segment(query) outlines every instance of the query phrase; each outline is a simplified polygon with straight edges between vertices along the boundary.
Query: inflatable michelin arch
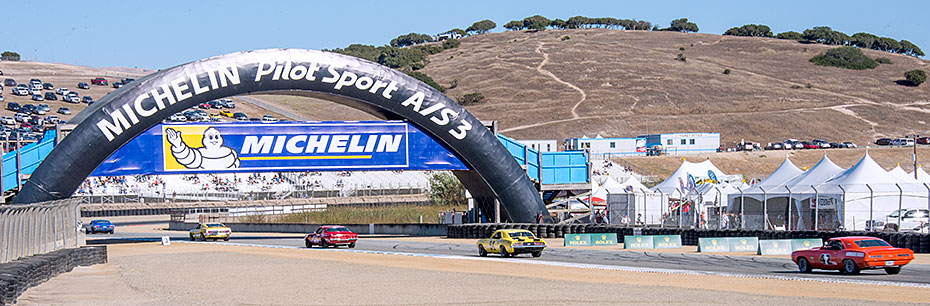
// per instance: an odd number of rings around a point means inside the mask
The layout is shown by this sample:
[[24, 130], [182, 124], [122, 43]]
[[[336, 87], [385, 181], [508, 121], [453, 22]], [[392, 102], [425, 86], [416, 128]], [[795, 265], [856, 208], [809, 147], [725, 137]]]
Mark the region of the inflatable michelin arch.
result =
[[135, 81], [109, 94], [76, 116], [72, 121], [76, 126], [37, 168], [15, 198], [14, 203], [29, 203], [67, 198], [74, 192], [89, 174], [121, 146], [173, 114], [204, 102], [231, 96], [263, 92], [311, 96], [351, 106], [390, 120], [405, 120], [417, 126], [440, 143], [448, 147], [471, 170], [455, 171], [456, 175], [486, 212], [495, 198], [501, 200], [502, 220], [517, 222], [534, 222], [537, 213], [548, 211], [525, 173], [495, 136], [465, 109], [435, 89], [403, 73], [365, 60], [330, 52], [295, 49], [269, 49], [234, 53], [196, 61], [160, 71]]

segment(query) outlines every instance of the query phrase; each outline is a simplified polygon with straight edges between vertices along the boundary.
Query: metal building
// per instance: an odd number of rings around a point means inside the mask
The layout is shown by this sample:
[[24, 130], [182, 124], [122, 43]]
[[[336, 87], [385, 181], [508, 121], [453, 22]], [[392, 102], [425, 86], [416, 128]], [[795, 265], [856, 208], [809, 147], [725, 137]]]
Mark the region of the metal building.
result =
[[638, 136], [645, 139], [647, 148], [653, 148], [660, 147], [662, 154], [675, 155], [682, 155], [706, 153], [716, 152], [720, 147], [720, 133], [668, 133], [664, 134], [654, 134]]

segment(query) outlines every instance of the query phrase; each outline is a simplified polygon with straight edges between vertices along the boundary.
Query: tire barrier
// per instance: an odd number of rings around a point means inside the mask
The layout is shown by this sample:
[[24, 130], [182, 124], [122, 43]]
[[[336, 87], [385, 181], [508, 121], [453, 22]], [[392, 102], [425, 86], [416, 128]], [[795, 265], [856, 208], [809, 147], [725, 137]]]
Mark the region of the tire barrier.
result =
[[63, 249], [44, 254], [25, 257], [0, 265], [0, 305], [10, 305], [16, 302], [17, 298], [30, 287], [36, 286], [62, 273], [71, 271], [75, 267], [107, 263], [107, 246], [86, 246], [81, 248]]
[[[794, 239], [820, 239], [824, 241], [831, 238], [845, 236], [869, 236], [883, 239], [893, 246], [911, 249], [916, 253], [930, 253], [930, 234], [915, 233], [850, 231], [789, 231], [747, 230], [720, 230], [698, 229], [658, 228], [641, 228], [641, 235], [680, 235], [682, 240], [682, 245], [698, 245], [699, 238], [722, 237], [755, 237], [761, 240]], [[528, 229], [540, 238], [563, 238], [567, 234], [600, 233], [617, 233], [618, 243], [623, 243], [624, 236], [634, 235], [634, 227], [618, 225], [598, 224], [522, 224], [504, 223], [502, 224], [460, 224], [448, 226], [448, 238], [467, 238], [476, 239], [487, 238], [499, 229]]]

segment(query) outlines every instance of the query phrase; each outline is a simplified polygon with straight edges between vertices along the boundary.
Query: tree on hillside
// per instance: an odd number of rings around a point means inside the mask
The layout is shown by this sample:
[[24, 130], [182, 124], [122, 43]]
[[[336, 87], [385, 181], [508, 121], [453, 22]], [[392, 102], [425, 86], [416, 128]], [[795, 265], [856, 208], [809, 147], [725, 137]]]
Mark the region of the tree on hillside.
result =
[[522, 30], [524, 27], [524, 25], [523, 21], [517, 20], [513, 20], [504, 25], [504, 29], [505, 28], [512, 31]]
[[433, 204], [445, 206], [462, 205], [466, 205], [465, 191], [464, 187], [458, 179], [452, 174], [446, 171], [437, 171], [429, 177], [430, 193], [430, 199]]
[[748, 24], [740, 27], [734, 27], [727, 30], [723, 35], [741, 36], [760, 37], [774, 37], [769, 27], [765, 25]]
[[446, 89], [433, 80], [433, 79], [426, 74], [419, 71], [408, 71], [407, 74], [424, 83], [440, 91], [441, 92], [445, 93]]
[[20, 60], [20, 56], [18, 53], [10, 51], [4, 51], [1, 55], [0, 53], [0, 58], [4, 61], [18, 61]]
[[330, 51], [360, 58], [368, 60], [373, 62], [377, 62], [380, 55], [382, 51], [382, 48], [377, 48], [373, 46], [369, 45], [353, 44], [343, 49], [335, 49]]
[[498, 25], [489, 19], [485, 19], [474, 23], [465, 30], [467, 32], [470, 34], [483, 34], [493, 29]]
[[567, 23], [565, 20], [559, 19], [553, 19], [555, 20], [551, 20], [549, 26], [556, 29], [563, 30], [567, 28]]
[[523, 27], [531, 30], [540, 31], [544, 30], [548, 27], [550, 23], [549, 19], [540, 15], [533, 15], [535, 16], [528, 17], [523, 20]]
[[884, 51], [893, 52], [897, 52], [901, 47], [901, 43], [894, 39], [887, 37], [880, 37], [874, 41], [873, 49]]
[[862, 48], [874, 49], [874, 44], [879, 38], [878, 36], [868, 33], [860, 32], [856, 33], [850, 37], [849, 44], [855, 46]]
[[590, 18], [583, 16], [574, 16], [569, 18], [566, 22], [566, 24], [567, 28], [572, 29], [579, 29], [583, 28], [588, 25], [591, 24]]
[[684, 32], [699, 32], [698, 24], [691, 22], [689, 22], [687, 18], [681, 18], [672, 21], [669, 28], [665, 29], [669, 31]]
[[426, 64], [426, 60], [427, 54], [422, 51], [417, 49], [413, 49], [393, 47], [385, 47], [379, 56], [377, 62], [383, 65], [393, 68], [405, 71], [411, 71], [423, 68]]
[[399, 36], [395, 39], [391, 40], [390, 45], [394, 47], [404, 47], [426, 42], [432, 41], [432, 36], [427, 34], [411, 33], [408, 34]]
[[901, 47], [898, 51], [898, 53], [904, 54], [916, 57], [925, 55], [919, 47], [912, 43], [906, 40], [901, 40], [900, 43]]
[[908, 83], [913, 86], [918, 86], [924, 82], [925, 82], [927, 78], [926, 73], [922, 70], [918, 69], [914, 69], [905, 73], [905, 78]]
[[803, 39], [802, 34], [794, 31], [786, 31], [788, 32], [783, 32], [776, 35], [776, 37], [780, 39], [793, 40], [801, 40]]
[[844, 33], [832, 30], [829, 26], [820, 26], [805, 30], [802, 35], [803, 39], [808, 41], [831, 45], [846, 45], [850, 38]]
[[455, 28], [445, 32], [443, 33], [454, 33], [458, 34], [462, 36], [466, 36], [467, 34], [468, 33], [464, 30], [457, 28]]

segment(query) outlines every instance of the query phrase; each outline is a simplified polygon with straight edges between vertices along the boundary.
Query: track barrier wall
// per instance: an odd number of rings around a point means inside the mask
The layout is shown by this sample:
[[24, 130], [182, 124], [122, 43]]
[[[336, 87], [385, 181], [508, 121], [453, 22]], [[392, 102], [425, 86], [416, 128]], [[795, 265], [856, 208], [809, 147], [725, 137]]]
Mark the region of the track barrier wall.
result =
[[681, 235], [681, 245], [698, 245], [699, 238], [722, 237], [754, 237], [759, 240], [796, 239], [819, 239], [823, 241], [830, 238], [845, 236], [868, 236], [880, 238], [894, 246], [911, 249], [916, 253], [930, 253], [930, 234], [895, 232], [837, 231], [786, 231], [764, 230], [737, 230], [689, 229], [667, 228], [646, 228], [618, 225], [596, 224], [544, 224], [498, 223], [481, 223], [477, 224], [466, 224], [448, 225], [447, 238], [462, 238], [479, 239], [489, 237], [497, 229], [528, 229], [536, 235], [543, 238], [564, 238], [565, 234], [588, 233], [616, 233], [618, 237], [618, 243], [624, 243], [623, 236], [634, 236], [634, 228], [642, 231], [636, 235]]
[[83, 236], [80, 232], [79, 217], [79, 204], [76, 200], [67, 199], [24, 205], [12, 205], [0, 206], [0, 264], [10, 262], [19, 258], [39, 254], [43, 254], [61, 249], [79, 247], [84, 244]]
[[[447, 224], [341, 224], [352, 231], [359, 234], [392, 235], [427, 236], [441, 236], [447, 233]], [[285, 233], [311, 233], [324, 224], [271, 223], [223, 223], [232, 230], [234, 238], [236, 232], [262, 232]], [[169, 221], [169, 230], [187, 231], [196, 227], [198, 223], [175, 221]]]
[[10, 305], [16, 302], [17, 298], [30, 287], [36, 286], [62, 273], [69, 272], [75, 267], [107, 263], [107, 249], [105, 245], [99, 246], [86, 246], [78, 248], [60, 249], [44, 254], [22, 257], [7, 263], [0, 264], [0, 305]]

